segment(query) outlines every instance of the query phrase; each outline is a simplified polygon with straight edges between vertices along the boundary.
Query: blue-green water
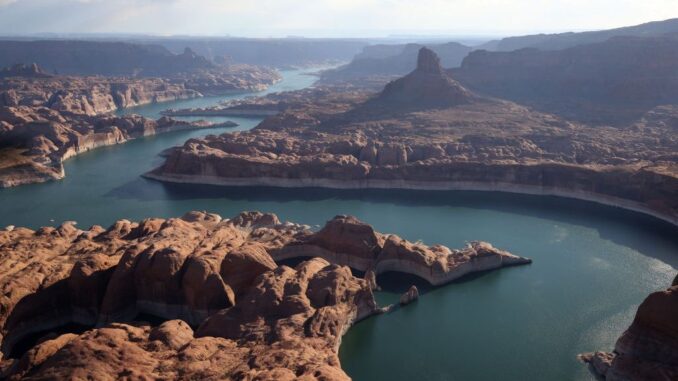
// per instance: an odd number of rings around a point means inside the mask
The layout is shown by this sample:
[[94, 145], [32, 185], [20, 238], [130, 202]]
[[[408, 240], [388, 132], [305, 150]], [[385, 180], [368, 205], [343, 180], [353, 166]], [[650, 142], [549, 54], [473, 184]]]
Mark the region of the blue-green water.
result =
[[[368, 319], [352, 328], [343, 340], [340, 355], [344, 369], [357, 380], [578, 380], [591, 378], [585, 367], [575, 360], [579, 352], [610, 348], [631, 320], [638, 304], [652, 291], [666, 288], [678, 269], [678, 235], [675, 229], [640, 215], [589, 203], [555, 198], [479, 192], [439, 192], [284, 190], [257, 188], [230, 189], [187, 185], [166, 185], [138, 177], [162, 162], [156, 154], [189, 138], [225, 132], [226, 128], [168, 133], [136, 140], [126, 144], [98, 149], [68, 160], [65, 164], [67, 177], [61, 181], [0, 190], [0, 225], [38, 227], [75, 219], [82, 228], [94, 224], [107, 225], [120, 218], [136, 220], [152, 216], [178, 216], [189, 210], [208, 210], [229, 217], [243, 210], [275, 211], [281, 218], [318, 226], [337, 214], [352, 214], [374, 225], [379, 231], [396, 233], [408, 239], [459, 247], [469, 240], [482, 239], [535, 261], [532, 265], [498, 270], [469, 280], [428, 291], [418, 302], [389, 314]], [[211, 105], [228, 97], [195, 99], [128, 110], [155, 117], [162, 109]], [[286, 79], [269, 91], [296, 89], [310, 85], [314, 78], [297, 71], [284, 73]], [[398, 289], [377, 294], [380, 303], [391, 303], [398, 297]], [[241, 124], [235, 129], [249, 129], [258, 123], [259, 119], [229, 118]]]

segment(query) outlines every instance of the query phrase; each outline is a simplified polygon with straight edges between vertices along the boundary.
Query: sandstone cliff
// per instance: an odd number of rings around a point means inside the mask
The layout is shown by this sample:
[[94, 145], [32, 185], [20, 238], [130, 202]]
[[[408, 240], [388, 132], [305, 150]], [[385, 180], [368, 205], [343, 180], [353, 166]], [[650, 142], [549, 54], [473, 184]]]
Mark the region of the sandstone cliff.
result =
[[251, 131], [188, 140], [181, 148], [173, 150], [162, 166], [149, 173], [148, 177], [171, 182], [202, 183], [232, 186], [251, 185], [293, 187], [444, 189], [494, 190], [573, 197], [615, 205], [651, 214], [674, 224], [678, 223], [678, 106], [661, 106], [655, 108], [633, 123], [623, 127], [593, 126], [568, 121], [557, 116], [541, 113], [513, 103], [479, 96], [470, 92], [442, 72], [431, 54], [423, 50], [421, 67], [371, 97], [363, 92], [342, 91], [335, 95], [308, 92], [305, 102], [303, 93], [280, 94], [275, 102], [249, 101], [248, 105], [282, 109]]
[[34, 107], [43, 106], [59, 111], [93, 116], [99, 114], [112, 112], [121, 109], [159, 102], [193, 98], [203, 96], [200, 92], [187, 88], [184, 84], [158, 78], [138, 79], [91, 77], [49, 77], [39, 78], [20, 76], [13, 76], [0, 81], [0, 105], [5, 107], [28, 106]]
[[[45, 107], [19, 106], [15, 107], [0, 107], [0, 183], [1, 188], [64, 178], [63, 161], [80, 153], [104, 146], [123, 143], [132, 139], [164, 132], [210, 127], [215, 125], [205, 122], [184, 122], [165, 117], [155, 121], [136, 115], [118, 117], [109, 115], [91, 116], [84, 114], [75, 114], [70, 111], [58, 111]], [[236, 125], [233, 123], [227, 123], [223, 125]]]
[[[47, 75], [36, 65], [19, 65], [5, 71], [8, 75], [0, 80], [0, 188], [63, 178], [64, 173], [61, 161], [79, 153], [102, 146], [122, 143], [131, 139], [168, 131], [212, 126], [206, 122], [191, 123], [181, 122], [166, 118], [154, 121], [136, 116], [114, 117], [108, 114], [116, 110], [152, 103], [199, 97], [203, 95], [180, 81], [155, 78], [135, 79], [92, 77], [64, 77]], [[258, 84], [242, 79], [220, 77], [209, 81], [204, 86], [205, 91], [224, 91], [236, 81], [238, 88]], [[193, 85], [202, 89], [198, 82]]]
[[624, 125], [634, 121], [653, 108], [659, 106], [678, 103], [678, 79], [675, 74], [678, 69], [677, 36], [666, 35], [651, 37], [616, 37], [603, 42], [577, 46], [562, 50], [548, 51], [536, 49], [524, 49], [506, 52], [475, 51], [467, 56], [459, 69], [452, 70], [452, 75], [468, 88], [474, 91], [524, 104], [545, 112], [555, 113], [563, 117], [588, 123]]
[[397, 108], [401, 110], [406, 109], [428, 108], [439, 107], [443, 108], [455, 106], [472, 102], [474, 96], [459, 84], [443, 72], [439, 57], [430, 49], [424, 47], [419, 50], [416, 68], [409, 74], [387, 84], [381, 93], [370, 102], [390, 109]]
[[656, 292], [648, 296], [639, 307], [632, 324], [622, 335], [618, 340], [612, 353], [598, 352], [580, 355], [580, 359], [589, 364], [593, 372], [610, 381], [624, 380], [629, 381], [653, 380], [666, 381], [678, 379], [678, 275], [671, 286], [665, 291]]
[[[372, 45], [365, 47], [361, 53], [357, 54], [349, 64], [333, 69], [326, 70], [321, 73], [320, 82], [324, 84], [334, 84], [349, 83], [356, 86], [365, 87], [382, 86], [390, 80], [406, 74], [416, 68], [418, 53], [423, 45], [413, 43], [404, 45]], [[473, 50], [472, 48], [455, 42], [450, 42], [443, 44], [427, 44], [427, 46], [441, 58], [441, 65], [447, 68], [458, 67], [466, 55]]]
[[301, 257], [318, 257], [365, 272], [370, 272], [376, 275], [391, 271], [416, 275], [434, 285], [442, 285], [474, 272], [490, 270], [507, 266], [527, 264], [531, 261], [494, 248], [490, 244], [482, 242], [471, 242], [465, 249], [453, 250], [443, 246], [430, 246], [414, 244], [394, 235], [385, 235], [375, 232], [372, 227], [350, 216], [337, 216], [326, 224], [324, 228], [313, 234], [301, 235], [287, 245], [271, 252], [272, 257], [277, 260]]

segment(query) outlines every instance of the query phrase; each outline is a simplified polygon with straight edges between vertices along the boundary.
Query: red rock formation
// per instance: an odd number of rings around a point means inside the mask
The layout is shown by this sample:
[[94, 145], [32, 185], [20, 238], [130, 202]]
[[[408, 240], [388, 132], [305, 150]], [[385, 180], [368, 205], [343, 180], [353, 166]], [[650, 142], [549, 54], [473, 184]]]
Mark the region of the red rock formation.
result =
[[[0, 139], [5, 147], [0, 148], [0, 188], [63, 178], [65, 174], [63, 170], [62, 161], [78, 154], [98, 147], [122, 143], [140, 137], [165, 132], [186, 129], [210, 127], [215, 125], [205, 122], [183, 122], [164, 117], [156, 121], [134, 115], [119, 117], [108, 115], [93, 116], [87, 115], [94, 110], [83, 97], [83, 102], [66, 111], [58, 111], [51, 108], [39, 106], [22, 106], [0, 107]], [[236, 123], [226, 123], [225, 126], [232, 126]], [[78, 109], [81, 105], [86, 109]]]
[[[363, 189], [368, 188], [487, 190], [562, 196], [594, 201], [642, 212], [678, 225], [678, 132], [677, 106], [662, 106], [655, 108], [633, 123], [619, 128], [572, 123], [555, 116], [534, 111], [514, 103], [473, 95], [440, 72], [433, 53], [422, 53], [422, 68], [392, 83], [379, 95], [366, 101], [366, 93], [346, 92], [313, 98], [315, 93], [289, 95], [291, 107], [282, 106], [286, 95], [280, 94], [274, 104], [283, 111], [265, 120], [254, 130], [190, 140], [169, 154], [164, 165], [148, 173], [147, 177], [170, 182], [241, 186], [314, 187]], [[249, 106], [273, 104], [263, 100], [248, 101]]]
[[513, 255], [507, 252], [499, 250], [484, 242], [472, 242], [465, 249], [453, 250], [441, 245], [428, 246], [420, 244], [414, 244], [395, 235], [385, 235], [375, 232], [372, 227], [350, 216], [337, 216], [326, 224], [324, 228], [314, 234], [300, 235], [287, 245], [270, 252], [272, 257], [277, 260], [299, 257], [321, 257], [333, 263], [348, 266], [361, 271], [372, 272], [376, 275], [386, 272], [392, 271], [416, 275], [434, 285], [443, 285], [470, 273], [489, 270], [514, 265], [529, 264], [531, 260]]
[[[320, 83], [325, 84], [349, 84], [356, 87], [381, 89], [388, 81], [411, 72], [417, 66], [418, 53], [423, 45], [411, 43], [402, 45], [395, 44], [371, 45], [365, 47], [361, 53], [357, 54], [349, 64], [321, 72]], [[443, 44], [428, 44], [426, 45], [440, 57], [441, 65], [447, 68], [458, 67], [466, 55], [473, 50], [472, 48], [455, 42], [448, 42]]]
[[597, 352], [580, 355], [580, 359], [591, 365], [591, 369], [597, 374], [610, 381], [623, 380], [636, 381], [647, 380], [668, 381], [678, 379], [678, 275], [672, 285], [665, 291], [656, 292], [648, 296], [639, 307], [633, 322], [617, 341], [613, 353]]
[[[372, 292], [375, 283], [354, 277], [348, 267], [318, 257], [294, 267], [277, 266], [270, 255], [307, 256], [309, 248], [322, 248], [325, 257], [366, 259], [379, 255], [395, 255], [434, 268], [444, 258], [432, 256], [438, 252], [452, 253], [448, 248], [413, 245], [398, 239], [393, 250], [386, 247], [395, 238], [375, 232], [371, 227], [351, 217], [340, 217], [328, 222], [325, 228], [315, 234], [302, 225], [280, 222], [275, 215], [254, 212], [243, 213], [229, 220], [203, 212], [190, 212], [181, 218], [144, 220], [138, 223], [122, 220], [107, 229], [95, 226], [83, 232], [70, 223], [34, 231], [23, 228], [0, 230], [0, 336], [4, 358], [0, 360], [0, 377], [7, 379], [97, 379], [148, 377], [166, 379], [257, 379], [264, 380], [295, 379], [348, 380], [341, 370], [337, 353], [342, 336], [354, 322], [378, 312]], [[81, 334], [48, 334], [72, 322], [94, 327]], [[458, 260], [464, 255], [507, 255], [485, 246], [481, 249], [456, 251]], [[46, 334], [26, 352], [10, 358], [19, 343]], [[132, 322], [140, 313], [168, 320], [156, 327], [142, 322]]]
[[408, 109], [416, 108], [447, 107], [470, 103], [473, 99], [473, 95], [467, 90], [443, 72], [438, 56], [430, 49], [423, 47], [419, 50], [416, 69], [408, 75], [387, 84], [384, 90], [371, 102], [384, 107], [404, 107]]
[[253, 68], [247, 65], [235, 65], [214, 67], [212, 63], [198, 63], [195, 69], [182, 71], [184, 67], [193, 67], [204, 58], [197, 56], [189, 50], [178, 56], [177, 67], [163, 69], [173, 71], [172, 79], [157, 78], [101, 77], [68, 77], [47, 75], [36, 65], [17, 65], [0, 71], [0, 187], [5, 187], [63, 178], [64, 174], [61, 161], [81, 152], [102, 146], [121, 143], [133, 138], [171, 130], [212, 126], [206, 122], [196, 123], [177, 122], [164, 118], [156, 122], [137, 117], [114, 118], [103, 115], [118, 110], [146, 104], [240, 91], [262, 90], [281, 78], [277, 73], [269, 69]]
[[453, 69], [450, 73], [469, 89], [484, 94], [517, 102], [544, 112], [554, 113], [569, 119], [589, 123], [624, 126], [640, 118], [648, 111], [658, 106], [678, 103], [678, 80], [674, 74], [678, 69], [678, 54], [675, 48], [678, 39], [675, 35], [632, 37], [626, 35], [560, 50], [522, 49], [512, 51], [492, 52], [477, 50], [468, 55], [459, 69]]

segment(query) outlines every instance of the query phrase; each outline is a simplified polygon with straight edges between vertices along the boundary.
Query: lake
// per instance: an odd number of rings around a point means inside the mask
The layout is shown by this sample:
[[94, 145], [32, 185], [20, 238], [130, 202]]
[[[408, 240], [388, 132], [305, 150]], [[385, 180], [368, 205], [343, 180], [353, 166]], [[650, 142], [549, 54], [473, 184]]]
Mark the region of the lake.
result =
[[[535, 260], [531, 265], [497, 270], [432, 290], [422, 284], [423, 298], [407, 307], [359, 323], [345, 335], [340, 352], [342, 366], [355, 380], [571, 380], [592, 379], [585, 367], [575, 360], [579, 352], [611, 349], [617, 338], [630, 323], [638, 305], [650, 292], [668, 287], [678, 268], [678, 235], [675, 228], [645, 216], [587, 202], [558, 198], [483, 192], [337, 191], [319, 189], [223, 188], [189, 185], [166, 185], [139, 177], [162, 162], [157, 153], [192, 138], [255, 127], [260, 118], [211, 118], [238, 122], [238, 127], [174, 132], [138, 139], [125, 144], [100, 148], [65, 161], [65, 180], [0, 190], [0, 226], [13, 225], [35, 228], [74, 219], [82, 229], [97, 224], [107, 226], [118, 219], [179, 216], [190, 210], [206, 210], [230, 217], [245, 209], [275, 212], [281, 219], [319, 226], [336, 214], [351, 214], [375, 226], [378, 231], [395, 233], [409, 240], [443, 244], [456, 248], [471, 240], [486, 240], [498, 247]], [[166, 108], [200, 107], [246, 95], [240, 94], [150, 105], [122, 111], [156, 117]], [[376, 296], [381, 305], [395, 302], [414, 279], [393, 279], [387, 275], [379, 279], [386, 288]], [[284, 80], [267, 91], [292, 90], [310, 86], [316, 79], [301, 70], [283, 72]]]

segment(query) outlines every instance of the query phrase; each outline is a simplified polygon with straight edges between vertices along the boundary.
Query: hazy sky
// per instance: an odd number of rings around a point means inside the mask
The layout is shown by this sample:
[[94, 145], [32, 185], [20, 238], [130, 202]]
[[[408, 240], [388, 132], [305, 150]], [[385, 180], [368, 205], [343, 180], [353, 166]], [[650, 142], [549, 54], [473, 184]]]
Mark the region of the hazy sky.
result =
[[579, 30], [602, 29], [678, 17], [678, 0], [561, 0], [557, 1], [531, 0], [0, 0], [0, 34], [47, 33], [105, 33], [116, 32], [170, 35], [175, 34], [256, 36], [283, 36], [290, 35], [323, 36], [375, 37], [396, 34], [492, 35]]

